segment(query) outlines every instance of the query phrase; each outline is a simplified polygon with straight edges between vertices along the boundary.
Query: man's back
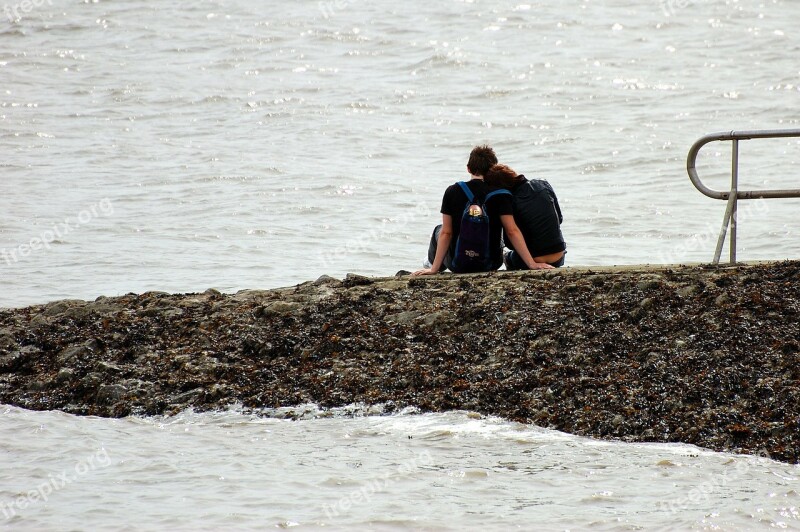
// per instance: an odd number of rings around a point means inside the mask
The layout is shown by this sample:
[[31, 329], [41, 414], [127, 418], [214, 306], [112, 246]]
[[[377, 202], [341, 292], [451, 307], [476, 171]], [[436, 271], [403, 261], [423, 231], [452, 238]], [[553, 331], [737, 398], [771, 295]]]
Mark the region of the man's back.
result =
[[[490, 197], [486, 204], [486, 208], [489, 219], [490, 229], [490, 238], [489, 243], [493, 268], [498, 268], [502, 263], [502, 227], [500, 216], [513, 214], [511, 195], [499, 195]], [[446, 189], [442, 202], [441, 213], [452, 217], [453, 235], [450, 245], [450, 255], [455, 257], [455, 250], [461, 227], [461, 219], [468, 200], [466, 195], [457, 182]], [[491, 190], [481, 179], [473, 179], [465, 183], [473, 194], [477, 203], [482, 204]]]

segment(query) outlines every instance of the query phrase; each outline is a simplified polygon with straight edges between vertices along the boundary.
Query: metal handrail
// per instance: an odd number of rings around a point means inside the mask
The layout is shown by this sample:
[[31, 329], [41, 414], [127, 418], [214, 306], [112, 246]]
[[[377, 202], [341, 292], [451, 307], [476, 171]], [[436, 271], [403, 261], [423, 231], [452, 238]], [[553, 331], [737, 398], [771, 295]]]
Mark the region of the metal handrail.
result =
[[[687, 158], [687, 171], [694, 186], [702, 193], [710, 198], [724, 200], [728, 202], [715, 252], [714, 263], [718, 265], [729, 223], [731, 228], [730, 247], [730, 264], [736, 263], [737, 209], [737, 200], [751, 199], [792, 198], [800, 197], [800, 189], [739, 191], [738, 186], [739, 141], [762, 138], [775, 138], [800, 137], [800, 129], [733, 131], [709, 134], [702, 137], [695, 142], [689, 151]], [[732, 154], [731, 187], [729, 191], [717, 191], [709, 188], [702, 183], [697, 173], [696, 160], [701, 149], [707, 144], [715, 141], [732, 141]]]

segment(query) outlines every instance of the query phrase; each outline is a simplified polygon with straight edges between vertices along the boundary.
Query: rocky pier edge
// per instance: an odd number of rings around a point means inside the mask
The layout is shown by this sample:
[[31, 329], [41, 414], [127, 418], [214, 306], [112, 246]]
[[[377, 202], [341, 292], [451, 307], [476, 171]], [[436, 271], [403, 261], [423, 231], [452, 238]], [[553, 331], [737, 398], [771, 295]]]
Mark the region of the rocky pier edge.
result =
[[174, 414], [190, 407], [197, 411], [223, 410], [236, 403], [253, 410], [315, 403], [328, 409], [352, 404], [383, 405], [385, 413], [411, 405], [425, 411], [466, 410], [586, 436], [634, 442], [684, 442], [715, 450], [768, 455], [774, 459], [798, 464], [800, 444], [800, 262], [782, 262], [725, 267], [704, 266], [579, 268], [532, 272], [381, 278], [349, 276], [343, 281], [327, 277], [290, 288], [225, 295], [213, 290], [197, 294], [149, 293], [85, 301], [68, 300], [0, 312], [0, 403], [35, 410], [59, 410], [74, 414], [112, 417]]

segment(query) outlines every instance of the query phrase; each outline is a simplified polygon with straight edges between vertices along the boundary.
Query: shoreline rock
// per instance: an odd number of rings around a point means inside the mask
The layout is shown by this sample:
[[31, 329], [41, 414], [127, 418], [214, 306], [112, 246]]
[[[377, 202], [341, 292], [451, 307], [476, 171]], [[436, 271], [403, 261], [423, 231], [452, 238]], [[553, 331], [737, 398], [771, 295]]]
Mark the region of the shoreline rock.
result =
[[190, 407], [200, 411], [222, 409], [238, 403], [255, 411], [314, 403], [329, 408], [356, 404], [416, 407], [423, 411], [467, 410], [587, 436], [627, 441], [684, 442], [716, 450], [760, 454], [795, 464], [800, 459], [800, 262], [734, 266], [569, 268], [553, 271], [382, 278], [351, 276], [342, 281], [327, 277], [290, 288], [225, 295], [215, 291], [177, 295], [155, 292], [86, 301], [68, 300], [0, 312], [0, 403], [36, 410], [61, 410], [73, 414], [111, 417], [173, 414]]

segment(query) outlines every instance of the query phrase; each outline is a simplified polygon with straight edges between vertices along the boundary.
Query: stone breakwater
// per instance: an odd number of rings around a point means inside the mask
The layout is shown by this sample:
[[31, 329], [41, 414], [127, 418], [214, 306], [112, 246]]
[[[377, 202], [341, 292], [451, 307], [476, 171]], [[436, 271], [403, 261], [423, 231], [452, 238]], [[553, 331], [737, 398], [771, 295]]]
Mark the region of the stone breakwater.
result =
[[768, 454], [775, 459], [797, 463], [800, 456], [800, 262], [730, 267], [659, 267], [583, 269], [456, 276], [373, 278], [350, 276], [343, 281], [326, 277], [292, 288], [225, 295], [213, 290], [198, 294], [149, 293], [85, 301], [61, 301], [40, 306], [0, 311], [0, 403], [37, 410], [54, 409], [80, 415], [113, 416], [171, 414], [190, 407], [199, 410], [224, 409], [235, 403], [254, 410], [314, 403], [326, 408], [353, 404], [384, 405], [384, 412], [411, 405], [425, 411], [468, 410], [583, 435], [632, 441], [685, 442], [717, 450]]

